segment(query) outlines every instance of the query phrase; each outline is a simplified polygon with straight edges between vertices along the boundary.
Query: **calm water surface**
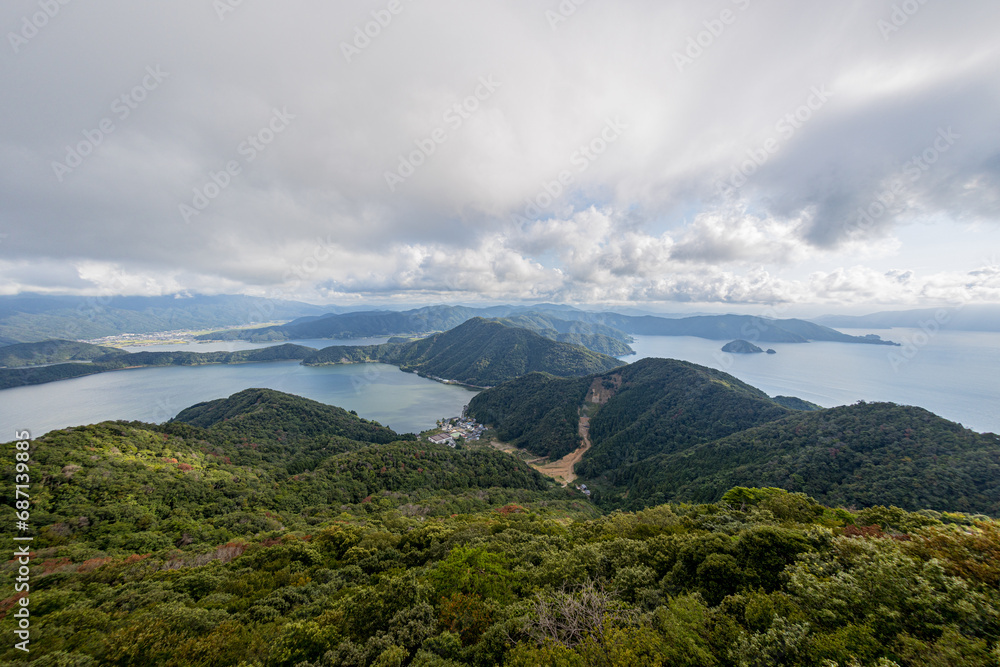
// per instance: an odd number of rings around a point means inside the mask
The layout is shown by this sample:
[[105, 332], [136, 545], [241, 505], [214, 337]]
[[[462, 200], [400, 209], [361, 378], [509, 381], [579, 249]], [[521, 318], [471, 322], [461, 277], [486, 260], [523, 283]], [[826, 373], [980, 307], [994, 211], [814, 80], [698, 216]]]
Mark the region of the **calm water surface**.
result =
[[891, 330], [841, 330], [854, 335], [875, 333], [885, 339], [903, 343], [905, 347], [819, 342], [800, 344], [759, 343], [759, 347], [774, 349], [778, 354], [727, 355], [720, 351], [725, 342], [689, 337], [635, 336], [633, 347], [639, 355], [623, 358], [629, 362], [645, 357], [677, 358], [723, 370], [771, 395], [794, 395], [826, 407], [853, 403], [859, 400], [886, 401], [919, 406], [978, 431], [1000, 432], [1000, 333], [943, 331], [929, 337], [917, 329], [896, 328]]
[[[180, 410], [199, 402], [226, 397], [245, 389], [255, 387], [270, 388], [356, 411], [361, 416], [379, 421], [399, 432], [418, 432], [432, 427], [438, 418], [458, 415], [475, 393], [455, 385], [446, 385], [382, 364], [366, 364], [314, 367], [303, 366], [296, 361], [250, 364], [147, 368], [111, 372], [69, 380], [0, 391], [0, 426], [12, 436], [14, 429], [28, 429], [34, 437], [53, 429], [116, 419], [135, 420], [157, 423], [173, 418]], [[188, 346], [150, 346], [153, 351], [184, 349]], [[325, 340], [309, 346], [319, 347], [348, 342]], [[213, 351], [205, 345], [198, 344], [198, 351]], [[311, 341], [293, 341], [305, 345]]]
[[[905, 348], [845, 343], [760, 344], [775, 349], [778, 354], [726, 355], [719, 350], [725, 342], [689, 337], [636, 336], [633, 347], [639, 354], [623, 358], [628, 363], [644, 357], [676, 358], [724, 370], [772, 395], [794, 395], [827, 407], [866, 400], [918, 405], [975, 430], [1000, 432], [1000, 333], [942, 331], [928, 338], [912, 328], [887, 330], [843, 330], [854, 334], [877, 333], [886, 339], [916, 344]], [[46, 384], [0, 391], [0, 427], [12, 435], [14, 429], [30, 429], [36, 436], [52, 429], [113, 419], [163, 422], [194, 403], [225, 397], [249, 387], [267, 387], [353, 410], [403, 433], [430, 429], [438, 418], [458, 415], [474, 394], [455, 385], [445, 385], [381, 364], [307, 367], [293, 361], [229, 366], [173, 367], [126, 370]], [[211, 351], [248, 349], [281, 343], [256, 344], [238, 341], [143, 347], [131, 349]], [[385, 337], [364, 339], [287, 341], [316, 348], [345, 344], [373, 344], [386, 341]]]

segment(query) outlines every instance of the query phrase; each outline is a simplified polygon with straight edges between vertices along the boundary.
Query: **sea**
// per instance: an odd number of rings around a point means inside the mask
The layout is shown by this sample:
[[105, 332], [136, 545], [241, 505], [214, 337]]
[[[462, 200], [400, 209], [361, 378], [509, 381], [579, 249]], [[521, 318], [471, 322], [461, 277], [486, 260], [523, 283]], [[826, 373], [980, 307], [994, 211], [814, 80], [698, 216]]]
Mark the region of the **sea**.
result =
[[[676, 358], [723, 370], [771, 395], [791, 395], [828, 407], [863, 401], [885, 401], [920, 406], [976, 431], [1000, 433], [1000, 333], [940, 330], [935, 332], [899, 328], [888, 330], [841, 330], [856, 335], [875, 333], [902, 346], [817, 342], [799, 344], [758, 342], [759, 347], [775, 349], [775, 354], [730, 355], [721, 351], [724, 342], [691, 337], [634, 336], [636, 354], [621, 358], [627, 363], [646, 357]], [[438, 418], [457, 416], [475, 393], [458, 385], [446, 385], [382, 364], [307, 367], [293, 361], [248, 364], [130, 369], [34, 386], [0, 390], [0, 423], [12, 438], [15, 430], [29, 430], [34, 438], [53, 429], [119, 419], [161, 423], [194, 403], [223, 398], [250, 387], [270, 388], [349, 409], [400, 432], [419, 432], [433, 427]], [[255, 344], [240, 341], [219, 343], [195, 343], [134, 347], [130, 351], [149, 350], [232, 351], [282, 343]], [[386, 338], [287, 341], [315, 348], [382, 343]]]

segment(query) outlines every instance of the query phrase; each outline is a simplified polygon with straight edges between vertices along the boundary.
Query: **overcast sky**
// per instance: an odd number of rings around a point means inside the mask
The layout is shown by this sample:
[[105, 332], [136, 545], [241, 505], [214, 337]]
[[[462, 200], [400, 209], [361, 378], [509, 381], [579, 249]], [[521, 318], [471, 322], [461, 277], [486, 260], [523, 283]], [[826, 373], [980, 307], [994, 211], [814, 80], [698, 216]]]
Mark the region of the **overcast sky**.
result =
[[0, 23], [6, 38], [0, 48], [0, 293], [37, 292], [96, 294], [242, 293], [327, 303], [549, 301], [686, 308], [816, 304], [828, 310], [935, 305], [947, 301], [1000, 302], [1000, 8], [996, 0], [719, 1], [609, 0], [381, 0], [369, 2], [212, 0], [3, 0]]

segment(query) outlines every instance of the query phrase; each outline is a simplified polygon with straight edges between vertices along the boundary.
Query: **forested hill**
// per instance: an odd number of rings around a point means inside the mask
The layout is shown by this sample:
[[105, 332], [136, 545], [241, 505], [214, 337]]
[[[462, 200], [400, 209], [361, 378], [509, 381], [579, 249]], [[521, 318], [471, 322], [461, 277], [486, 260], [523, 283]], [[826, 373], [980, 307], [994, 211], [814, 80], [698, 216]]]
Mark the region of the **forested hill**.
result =
[[580, 410], [589, 391], [603, 393], [602, 404], [590, 406], [590, 438], [593, 445], [577, 468], [579, 474], [592, 478], [618, 466], [657, 454], [704, 442], [790, 414], [791, 410], [775, 402], [762, 392], [721, 371], [678, 360], [647, 358], [613, 371], [579, 380], [571, 380], [535, 375], [510, 382], [477, 395], [470, 403], [469, 414], [481, 421], [495, 426], [500, 437], [539, 455], [557, 459], [580, 446], [578, 431]]
[[400, 435], [391, 429], [348, 412], [342, 408], [273, 390], [255, 388], [245, 390], [226, 398], [197, 404], [181, 411], [172, 421], [183, 422], [207, 429], [234, 442], [241, 438], [253, 439], [258, 442], [281, 443], [334, 435], [360, 441], [382, 444], [399, 440], [414, 440], [414, 434]]
[[356, 338], [373, 337], [397, 334], [413, 334], [449, 330], [475, 317], [504, 317], [514, 311], [514, 307], [506, 306], [485, 309], [443, 305], [420, 308], [406, 311], [369, 311], [340, 314], [332, 313], [318, 317], [301, 318], [285, 325], [253, 329], [221, 331], [199, 336], [201, 340], [248, 340], [258, 342], [264, 341], [325, 338]]
[[[409, 505], [416, 514], [432, 514], [490, 507], [494, 503], [548, 501], [562, 503], [569, 495], [520, 461], [494, 449], [462, 450], [417, 441], [412, 434], [403, 435], [335, 407], [270, 390], [250, 389], [220, 400], [193, 406], [165, 425], [112, 422], [53, 431], [33, 441], [30, 467], [32, 481], [31, 524], [38, 529], [32, 549], [60, 549], [60, 555], [92, 557], [94, 550], [112, 553], [140, 553], [189, 545], [203, 551], [233, 539], [289, 527], [303, 529], [353, 508], [363, 511], [374, 495], [380, 509]], [[4, 466], [5, 475], [13, 475], [12, 463]]]
[[502, 318], [505, 324], [530, 330], [554, 341], [583, 345], [593, 351], [614, 356], [635, 354], [628, 344], [633, 339], [622, 331], [602, 324], [562, 319], [551, 313], [537, 313], [525, 307], [501, 306], [486, 308], [473, 308], [458, 306], [433, 306], [406, 311], [370, 311], [302, 318], [284, 325], [251, 329], [221, 331], [199, 336], [200, 340], [245, 340], [257, 342], [302, 339], [333, 339], [375, 337], [399, 334], [418, 334], [450, 330], [474, 318]]
[[40, 342], [15, 344], [0, 347], [0, 367], [19, 367], [75, 361], [87, 361], [121, 352], [114, 348], [73, 341], [55, 339]]
[[[576, 490], [556, 487], [516, 458], [486, 446], [458, 450], [421, 441], [370, 442], [333, 433], [385, 439], [391, 432], [348, 413], [277, 392], [250, 390], [184, 411], [192, 423], [109, 422], [51, 432], [20, 447], [8, 442], [3, 449], [26, 453], [20, 471], [7, 456], [0, 472], [12, 489], [17, 474], [32, 478], [27, 511], [9, 493], [0, 502], [8, 516], [28, 512], [30, 577], [15, 557], [0, 569], [0, 586], [13, 593], [0, 603], [0, 633], [12, 639], [25, 618], [30, 626], [30, 655], [8, 642], [0, 648], [2, 665], [94, 666], [417, 667], [678, 665], [683, 666], [993, 667], [1000, 649], [1000, 523], [987, 517], [950, 511], [831, 507], [777, 488], [731, 488], [714, 504], [679, 503], [604, 515]], [[743, 433], [794, 425], [807, 441], [852, 437], [876, 425], [888, 440], [907, 437], [950, 466], [971, 441], [961, 429], [949, 431], [923, 411], [875, 405], [861, 412], [842, 409], [791, 415]], [[952, 484], [941, 475], [905, 478], [919, 489]], [[897, 419], [921, 420], [911, 433], [890, 433]], [[584, 396], [602, 400], [612, 390], [599, 385], [584, 388]], [[881, 463], [852, 472], [878, 481]], [[754, 391], [733, 385], [739, 395], [759, 399]]]
[[800, 413], [678, 452], [664, 453], [635, 465], [620, 467], [608, 476], [605, 501], [638, 508], [669, 500], [702, 502], [718, 500], [732, 485], [773, 486], [806, 493], [827, 504], [849, 506], [894, 505], [908, 509], [929, 509], [1000, 514], [1000, 436], [977, 433], [920, 408], [886, 403], [861, 403], [816, 412]]
[[588, 414], [591, 446], [574, 470], [594, 491], [594, 499], [604, 507], [640, 508], [663, 502], [687, 501], [715, 502], [732, 486], [770, 486], [805, 492], [828, 503], [855, 506], [894, 504], [907, 509], [951, 509], [1000, 515], [1000, 437], [977, 433], [922, 409], [888, 403], [863, 404], [826, 409], [789, 397], [769, 398], [760, 391], [720, 371], [672, 360], [646, 359], [608, 373], [577, 379], [563, 379], [534, 374], [478, 394], [470, 403], [469, 414], [495, 427], [500, 438], [539, 455], [557, 459], [579, 447], [580, 414]]
[[405, 344], [392, 343], [376, 346], [343, 346], [326, 348], [305, 359], [303, 363], [310, 365], [376, 361], [398, 365], [404, 370], [475, 386], [492, 386], [532, 372], [544, 372], [560, 376], [581, 376], [621, 366], [623, 362], [576, 345], [554, 341], [522, 328], [507, 326], [497, 321], [474, 318], [449, 331]]
[[664, 359], [644, 359], [622, 369], [620, 383], [614, 393], [590, 420], [591, 449], [578, 467], [578, 472], [587, 477], [595, 477], [626, 464], [640, 461], [656, 454], [677, 451], [788, 415], [791, 410], [774, 402], [763, 392], [724, 372], [687, 362]]

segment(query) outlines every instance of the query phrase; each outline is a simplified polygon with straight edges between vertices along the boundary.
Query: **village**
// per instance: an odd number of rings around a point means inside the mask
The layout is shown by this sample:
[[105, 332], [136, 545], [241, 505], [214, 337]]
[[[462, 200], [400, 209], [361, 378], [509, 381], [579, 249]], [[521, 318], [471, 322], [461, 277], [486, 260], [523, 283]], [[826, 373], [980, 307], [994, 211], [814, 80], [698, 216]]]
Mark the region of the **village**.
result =
[[465, 417], [441, 418], [437, 423], [437, 428], [441, 429], [441, 433], [435, 434], [428, 437], [429, 441], [436, 444], [445, 444], [455, 448], [460, 440], [464, 442], [478, 441], [486, 430], [485, 426], [470, 418]]
[[[436, 427], [425, 436], [429, 442], [436, 444], [443, 444], [455, 448], [461, 443], [478, 442], [486, 431], [487, 427], [466, 416], [463, 408], [463, 416], [440, 419], [436, 422]], [[577, 491], [588, 498], [592, 498], [592, 490], [588, 488], [586, 484], [573, 484]], [[539, 466], [539, 462], [528, 461], [529, 465], [536, 470], [545, 474], [552, 475], [551, 471], [544, 466]]]

